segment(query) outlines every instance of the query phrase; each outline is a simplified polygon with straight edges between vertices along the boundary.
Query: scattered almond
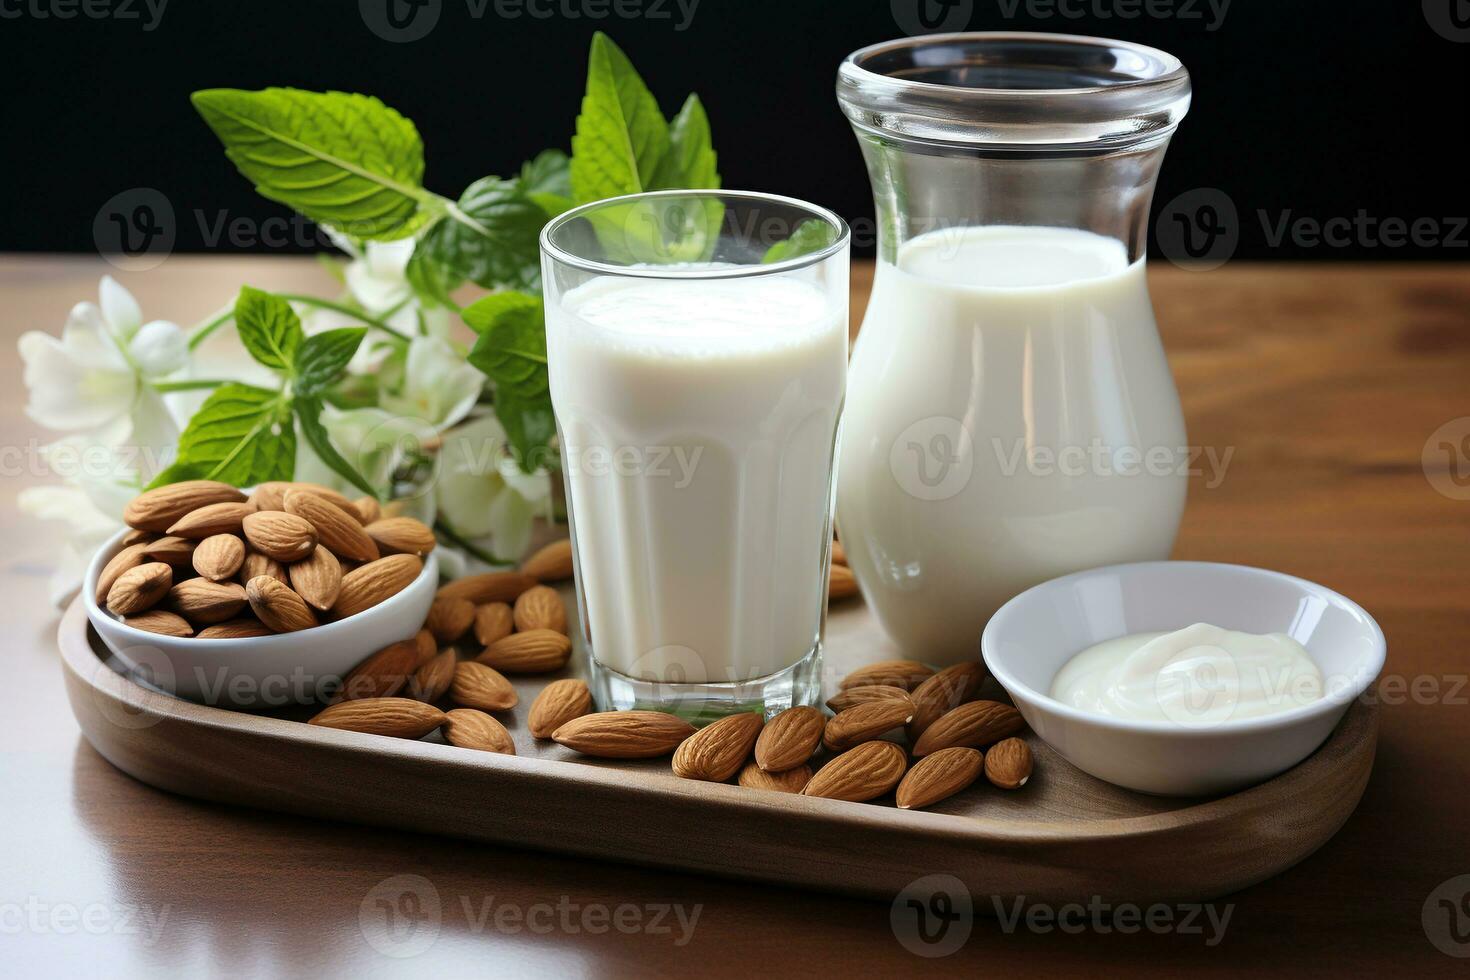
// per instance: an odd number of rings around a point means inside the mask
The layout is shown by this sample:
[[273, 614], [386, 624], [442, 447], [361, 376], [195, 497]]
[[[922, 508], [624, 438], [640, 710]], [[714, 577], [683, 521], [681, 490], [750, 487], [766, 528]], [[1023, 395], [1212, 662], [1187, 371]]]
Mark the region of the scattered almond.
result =
[[252, 548], [281, 562], [289, 563], [300, 560], [310, 554], [318, 543], [315, 529], [309, 522], [299, 516], [276, 510], [263, 510], [246, 515], [242, 523], [243, 534]]
[[566, 609], [561, 597], [555, 589], [545, 585], [539, 585], [529, 589], [516, 599], [513, 609], [513, 618], [515, 629], [523, 632], [539, 629], [549, 629], [563, 634], [567, 634], [567, 618]]
[[345, 509], [310, 491], [292, 488], [284, 493], [284, 511], [307, 522], [315, 531], [317, 541], [335, 556], [358, 561], [373, 561], [379, 557], [379, 549], [358, 521], [355, 510], [350, 505]]
[[[503, 602], [491, 602], [475, 608], [474, 628], [476, 639], [483, 646], [489, 646], [512, 633], [514, 629], [513, 612], [510, 606]], [[445, 600], [442, 596], [437, 601]]]
[[509, 681], [501, 674], [490, 666], [472, 661], [457, 662], [450, 688], [450, 697], [457, 704], [489, 711], [507, 710], [518, 704], [518, 696]]
[[755, 745], [754, 752], [756, 764], [766, 772], [782, 772], [805, 764], [815, 752], [821, 739], [826, 719], [818, 709], [808, 706], [796, 706], [778, 713], [764, 726]]
[[912, 695], [916, 712], [906, 728], [909, 741], [915, 742], [934, 721], [946, 712], [974, 698], [986, 678], [986, 672], [980, 661], [951, 665], [939, 671], [915, 688]]
[[95, 596], [97, 604], [103, 604], [112, 585], [123, 572], [147, 562], [146, 549], [147, 542], [140, 542], [126, 545], [107, 562], [99, 574]]
[[255, 512], [254, 504], [246, 502], [221, 502], [201, 506], [187, 513], [166, 530], [169, 535], [198, 540], [220, 534], [240, 534], [244, 518]]
[[339, 701], [386, 697], [398, 694], [407, 684], [416, 671], [418, 652], [415, 641], [410, 639], [391, 644], [376, 652], [347, 673], [334, 700]]
[[124, 511], [124, 522], [133, 528], [157, 532], [163, 532], [187, 513], [202, 506], [219, 502], [244, 502], [247, 496], [238, 489], [222, 482], [206, 480], [192, 480], [170, 484], [146, 491], [128, 503]]
[[193, 567], [202, 576], [217, 583], [233, 577], [244, 562], [246, 548], [242, 540], [234, 534], [221, 534], [209, 536], [198, 543], [191, 557]]
[[495, 602], [511, 603], [527, 589], [537, 584], [535, 579], [523, 572], [493, 572], [467, 576], [445, 584], [437, 592], [438, 597], [455, 597], [467, 599], [478, 606]]
[[1018, 732], [1025, 726], [1019, 713], [1014, 707], [995, 701], [982, 700], [966, 703], [946, 713], [932, 723], [913, 746], [913, 756], [922, 757], [947, 747], [960, 746], [983, 748]]
[[114, 581], [106, 596], [106, 605], [111, 612], [124, 616], [140, 613], [154, 605], [167, 594], [172, 584], [172, 567], [165, 562], [148, 562], [123, 571]]
[[910, 699], [909, 692], [903, 688], [889, 685], [873, 684], [854, 687], [839, 691], [825, 703], [835, 714], [861, 703], [891, 698]]
[[340, 593], [343, 575], [340, 563], [331, 551], [321, 545], [317, 545], [309, 557], [288, 566], [288, 572], [291, 586], [308, 604], [323, 612], [330, 610], [336, 603]]
[[932, 669], [919, 662], [911, 660], [888, 660], [867, 665], [848, 674], [839, 684], [839, 688], [843, 690], [859, 686], [880, 685], [900, 687], [906, 690], [912, 690], [934, 673]]
[[848, 566], [848, 563], [844, 548], [840, 541], [834, 539], [831, 549], [831, 562], [836, 565]]
[[268, 575], [261, 575], [250, 579], [246, 585], [247, 600], [256, 616], [273, 631], [279, 633], [292, 632], [311, 628], [317, 625], [317, 619], [305, 601], [287, 585]]
[[196, 638], [205, 639], [227, 639], [248, 638], [274, 635], [272, 631], [262, 623], [254, 619], [242, 618], [211, 625], [199, 631]]
[[163, 536], [144, 546], [144, 554], [151, 561], [164, 562], [174, 567], [192, 568], [192, 555], [198, 544], [193, 540], [177, 536]]
[[418, 740], [445, 722], [445, 713], [428, 704], [406, 698], [389, 697], [346, 701], [330, 706], [311, 719], [308, 724], [344, 730]]
[[572, 650], [572, 642], [566, 635], [549, 629], [535, 629], [509, 635], [488, 646], [476, 659], [482, 663], [508, 673], [530, 674], [547, 672], [559, 669], [564, 666]]
[[417, 666], [421, 667], [439, 653], [439, 647], [432, 634], [427, 629], [421, 629], [416, 633], [414, 639], [418, 650]]
[[843, 565], [833, 563], [829, 569], [829, 586], [828, 601], [838, 601], [856, 596], [860, 593], [855, 577], [850, 569]]
[[376, 605], [400, 591], [416, 579], [423, 569], [423, 562], [413, 555], [390, 555], [357, 567], [343, 576], [339, 597], [332, 610], [339, 617], [350, 616]]
[[563, 581], [573, 577], [573, 559], [572, 544], [569, 539], [560, 539], [541, 548], [525, 561], [520, 568], [522, 572], [544, 583]]
[[288, 574], [285, 565], [268, 556], [255, 552], [247, 551], [240, 571], [239, 580], [243, 584], [260, 575], [267, 575], [284, 584], [289, 584]]
[[559, 726], [552, 734], [553, 740], [582, 754], [604, 758], [651, 758], [670, 754], [695, 731], [692, 725], [675, 715], [659, 711], [627, 710], [583, 715]]
[[912, 716], [914, 708], [912, 702], [907, 699], [886, 698], [855, 705], [837, 714], [826, 723], [822, 736], [822, 744], [831, 752], [844, 752], [859, 744], [873, 740], [906, 723]]
[[173, 610], [193, 623], [206, 624], [221, 622], [235, 617], [247, 602], [246, 590], [235, 582], [216, 582], [201, 577], [175, 583], [169, 591], [169, 602]]
[[957, 746], [940, 750], [918, 761], [903, 778], [896, 791], [896, 804], [901, 809], [917, 809], [929, 806], [953, 795], [968, 787], [979, 777], [986, 762], [985, 755], [978, 749]]
[[382, 553], [389, 554], [395, 553], [425, 556], [435, 548], [436, 540], [433, 531], [420, 521], [410, 517], [389, 517], [380, 519], [366, 526], [365, 533], [370, 536]]
[[447, 693], [453, 681], [457, 660], [456, 652], [452, 649], [446, 649], [431, 657], [428, 661], [419, 666], [409, 683], [409, 694], [416, 699], [431, 703], [437, 701]]
[[157, 536], [152, 532], [134, 528], [127, 531], [121, 540], [121, 545], [125, 548], [137, 544], [147, 543], [153, 540]]
[[1012, 790], [1025, 785], [1033, 772], [1033, 757], [1028, 744], [1020, 738], [1010, 737], [997, 742], [985, 755], [984, 770], [987, 780], [998, 788]]
[[378, 520], [381, 516], [381, 506], [376, 498], [369, 496], [363, 496], [352, 502], [352, 510], [360, 524], [365, 526]]
[[467, 599], [449, 597], [451, 598], [436, 598], [429, 609], [425, 623], [425, 627], [438, 643], [446, 644], [455, 642], [466, 633], [476, 619], [476, 607]]
[[537, 696], [530, 709], [528, 721], [528, 728], [533, 737], [539, 739], [550, 738], [555, 730], [565, 723], [589, 713], [592, 709], [592, 697], [587, 685], [583, 680], [569, 678], [555, 681], [547, 685]]
[[831, 760], [814, 774], [801, 793], [808, 796], [857, 802], [867, 801], [883, 795], [895, 788], [903, 777], [907, 762], [905, 754], [898, 745], [887, 741], [872, 741], [861, 744]]
[[449, 744], [458, 747], [511, 755], [516, 754], [512, 737], [503, 724], [483, 711], [469, 708], [456, 708], [445, 713], [445, 720], [441, 727], [441, 734]]
[[763, 726], [763, 716], [757, 712], [744, 712], [724, 717], [699, 730], [679, 744], [672, 761], [673, 773], [683, 778], [715, 782], [724, 782], [735, 776], [749, 756]]
[[124, 623], [129, 626], [152, 633], [177, 637], [189, 637], [193, 635], [193, 628], [186, 620], [175, 614], [161, 609], [151, 609], [124, 618]]
[[755, 762], [750, 762], [739, 772], [738, 783], [742, 787], [794, 794], [799, 794], [809, 781], [812, 774], [810, 768], [805, 765], [781, 772], [772, 773], [764, 770]]

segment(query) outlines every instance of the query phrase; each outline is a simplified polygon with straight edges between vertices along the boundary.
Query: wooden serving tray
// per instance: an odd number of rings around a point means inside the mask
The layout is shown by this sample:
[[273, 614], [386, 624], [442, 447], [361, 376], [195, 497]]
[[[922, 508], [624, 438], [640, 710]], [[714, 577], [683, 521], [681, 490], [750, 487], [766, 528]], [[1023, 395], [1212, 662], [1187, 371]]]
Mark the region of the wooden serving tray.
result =
[[[200, 706], [144, 687], [115, 670], [77, 600], [64, 616], [59, 636], [69, 701], [87, 739], [115, 766], [146, 783], [175, 793], [232, 804], [655, 866], [890, 899], [920, 876], [944, 872], [962, 879], [984, 912], [993, 907], [978, 896], [1057, 903], [1100, 897], [1109, 903], [1201, 901], [1237, 890], [1286, 870], [1327, 842], [1354, 809], [1370, 776], [1377, 736], [1377, 707], [1355, 703], [1330, 739], [1311, 758], [1264, 785], [1206, 801], [1150, 797], [1113, 787], [1077, 770], [1032, 736], [1037, 772], [1025, 788], [1007, 794], [982, 782], [926, 811], [899, 811], [889, 798], [876, 804], [823, 800], [685, 780], [671, 775], [668, 759], [604, 763], [531, 738], [524, 725], [527, 707], [549, 677], [519, 679], [520, 707], [500, 715], [516, 739], [517, 757], [307, 726], [309, 710], [273, 717]], [[828, 625], [826, 690], [856, 665], [898, 656], [859, 601], [834, 607]], [[997, 687], [982, 696], [1004, 698]]]

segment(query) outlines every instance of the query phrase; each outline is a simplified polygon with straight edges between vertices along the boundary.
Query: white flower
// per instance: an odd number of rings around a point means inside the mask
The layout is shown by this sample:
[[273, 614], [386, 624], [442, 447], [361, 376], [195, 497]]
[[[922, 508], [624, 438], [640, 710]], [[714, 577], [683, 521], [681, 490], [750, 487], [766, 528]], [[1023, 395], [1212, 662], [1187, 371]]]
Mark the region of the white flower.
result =
[[81, 584], [87, 563], [95, 552], [120, 526], [119, 521], [100, 510], [86, 492], [74, 486], [39, 486], [22, 489], [17, 498], [17, 506], [22, 513], [34, 519], [57, 521], [66, 524], [66, 536], [48, 584], [49, 599], [58, 607], [68, 600]]
[[386, 242], [368, 241], [360, 250], [349, 245], [343, 247], [354, 257], [345, 268], [345, 282], [354, 299], [368, 312], [375, 315], [400, 307], [413, 298], [413, 292], [406, 276], [406, 269], [416, 244], [416, 238], [406, 238]]
[[406, 417], [423, 421], [439, 431], [443, 431], [466, 417], [479, 398], [485, 379], [485, 375], [472, 365], [444, 338], [420, 335], [410, 342], [402, 377], [399, 384], [390, 389], [385, 387], [380, 396], [380, 406], [387, 411]]
[[171, 322], [159, 320], [143, 323], [139, 307], [130, 293], [110, 277], [103, 277], [99, 286], [100, 306], [85, 301], [74, 306], [59, 338], [37, 331], [27, 331], [17, 343], [25, 365], [24, 380], [30, 394], [26, 415], [47, 428], [70, 431], [102, 429], [130, 417], [133, 443], [159, 447], [177, 437], [177, 428], [161, 398], [147, 382], [176, 373], [188, 365], [188, 344], [181, 329]]
[[529, 544], [533, 519], [549, 500], [550, 482], [546, 473], [523, 475], [506, 451], [506, 433], [495, 416], [486, 415], [446, 433], [439, 454], [439, 473], [435, 491], [439, 514], [457, 535], [481, 545], [496, 557], [515, 561]]

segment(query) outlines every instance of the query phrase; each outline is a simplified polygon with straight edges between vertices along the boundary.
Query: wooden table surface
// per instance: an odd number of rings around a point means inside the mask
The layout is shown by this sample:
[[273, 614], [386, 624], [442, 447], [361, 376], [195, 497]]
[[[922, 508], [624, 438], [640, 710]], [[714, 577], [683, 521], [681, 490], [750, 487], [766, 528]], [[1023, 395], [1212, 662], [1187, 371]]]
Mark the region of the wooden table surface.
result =
[[[1379, 619], [1389, 638], [1378, 763], [1359, 809], [1330, 844], [1287, 873], [1216, 904], [1228, 923], [1219, 937], [1203, 914], [1190, 927], [1126, 932], [1074, 916], [1067, 931], [977, 917], [959, 950], [943, 958], [918, 957], [898, 941], [888, 905], [206, 805], [160, 793], [115, 771], [80, 737], [62, 690], [46, 583], [58, 532], [16, 513], [18, 490], [47, 481], [27, 447], [50, 439], [25, 418], [19, 357], [6, 353], [0, 419], [6, 463], [0, 521], [5, 547], [1, 623], [9, 669], [0, 691], [0, 961], [12, 976], [154, 975], [166, 972], [347, 975], [824, 973], [901, 975], [983, 969], [989, 973], [1139, 974], [1286, 968], [1323, 974], [1388, 969], [1464, 976], [1464, 963], [1436, 947], [1470, 955], [1470, 902], [1450, 935], [1445, 910], [1470, 891], [1470, 865], [1470, 489], [1450, 477], [1470, 474], [1470, 276], [1466, 266], [1233, 266], [1199, 275], [1155, 264], [1149, 278], [1194, 445], [1234, 451], [1222, 482], [1193, 479], [1176, 557], [1263, 565], [1316, 580], [1357, 599]], [[309, 259], [173, 258], [145, 274], [114, 274], [137, 295], [145, 314], [192, 324], [228, 300], [241, 282], [281, 290], [326, 290], [325, 276]], [[57, 332], [73, 302], [95, 297], [97, 277], [111, 269], [96, 258], [0, 258], [0, 345], [8, 352], [26, 328]], [[439, 899], [438, 932], [411, 943], [384, 943], [376, 901], [405, 873], [425, 877]], [[855, 321], [870, 276], [855, 269]], [[1158, 860], [1189, 861], [1189, 854], [1160, 853]]]

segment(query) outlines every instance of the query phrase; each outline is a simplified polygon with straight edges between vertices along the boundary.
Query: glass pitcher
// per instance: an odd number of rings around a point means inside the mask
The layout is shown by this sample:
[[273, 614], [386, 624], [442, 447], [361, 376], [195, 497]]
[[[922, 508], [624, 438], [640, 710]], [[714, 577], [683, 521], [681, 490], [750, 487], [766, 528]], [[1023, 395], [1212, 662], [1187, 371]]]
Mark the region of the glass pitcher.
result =
[[920, 36], [855, 51], [840, 65], [836, 95], [860, 142], [873, 187], [878, 229], [875, 286], [852, 356], [839, 467], [837, 524], [850, 564], [882, 626], [907, 654], [933, 664], [974, 660], [983, 626], [1000, 605], [1032, 585], [1068, 572], [1105, 564], [1167, 558], [1185, 505], [1188, 455], [1181, 409], [1156, 327], [1143, 269], [1151, 196], [1164, 151], [1190, 100], [1190, 78], [1176, 57], [1126, 42], [1061, 35], [978, 33]]

